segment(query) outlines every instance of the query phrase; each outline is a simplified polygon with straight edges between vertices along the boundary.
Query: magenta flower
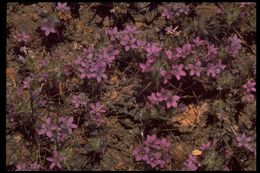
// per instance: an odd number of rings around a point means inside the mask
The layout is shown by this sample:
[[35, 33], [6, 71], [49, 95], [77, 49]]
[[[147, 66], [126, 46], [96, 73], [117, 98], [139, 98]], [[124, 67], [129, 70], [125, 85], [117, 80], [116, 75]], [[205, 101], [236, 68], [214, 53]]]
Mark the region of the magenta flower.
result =
[[145, 141], [144, 142], [145, 145], [150, 146], [152, 144], [154, 144], [155, 140], [156, 142], [157, 136], [155, 134], [153, 135], [148, 135]]
[[244, 93], [244, 96], [242, 96], [241, 100], [246, 103], [251, 103], [254, 99], [254, 95], [249, 93]]
[[239, 147], [243, 147], [244, 146], [246, 148], [250, 148], [250, 142], [254, 139], [251, 137], [247, 137], [244, 133], [241, 135], [236, 137], [237, 142], [238, 146]]
[[171, 71], [162, 70], [161, 69], [160, 74], [164, 79], [164, 84], [168, 83], [171, 78], [172, 80], [172, 75]]
[[207, 143], [203, 143], [200, 147], [200, 148], [202, 151], [206, 151], [206, 150], [210, 149], [211, 145], [212, 145], [212, 141], [208, 141]]
[[95, 102], [97, 103], [91, 103], [90, 106], [92, 110], [89, 112], [92, 114], [97, 114], [106, 113], [106, 109], [105, 109], [104, 105], [100, 104], [100, 102]]
[[77, 95], [73, 95], [71, 101], [73, 105], [75, 108], [84, 107], [88, 104], [87, 103], [84, 93], [81, 93]]
[[216, 45], [213, 44], [209, 45], [211, 44], [207, 44], [207, 50], [208, 48], [207, 57], [211, 58], [215, 56], [217, 54], [217, 50], [218, 48], [214, 46]]
[[194, 74], [198, 77], [200, 77], [200, 74], [202, 70], [201, 65], [201, 61], [198, 61], [194, 64], [196, 65], [190, 64], [188, 64], [188, 66], [190, 70], [190, 76], [193, 76]]
[[22, 32], [17, 34], [16, 36], [15, 34], [15, 38], [16, 38], [18, 42], [28, 42], [29, 38], [31, 37], [28, 35], [23, 31]]
[[40, 169], [40, 165], [36, 162], [33, 163], [29, 165], [31, 171], [39, 171]]
[[183, 4], [181, 8], [179, 10], [180, 13], [183, 13], [187, 15], [189, 13], [189, 9], [190, 10], [188, 5]]
[[152, 93], [151, 96], [148, 96], [148, 100], [152, 103], [150, 104], [158, 104], [160, 101], [156, 95], [154, 94], [156, 93]]
[[135, 160], [138, 161], [144, 160], [142, 161], [144, 161], [148, 160], [148, 155], [147, 155], [149, 151], [149, 148], [147, 147], [142, 146], [138, 146], [138, 148], [137, 146], [133, 152], [135, 156]]
[[60, 162], [62, 162], [65, 158], [61, 155], [55, 150], [54, 152], [53, 150], [53, 156], [51, 157], [47, 157], [46, 160], [50, 162], [51, 162], [50, 169], [53, 169], [56, 165], [60, 170], [62, 167]]
[[100, 83], [103, 77], [105, 80], [107, 77], [107, 75], [105, 73], [106, 68], [106, 64], [104, 62], [100, 62], [96, 64], [90, 69], [90, 72], [88, 76], [88, 77], [95, 78], [96, 78], [98, 83]]
[[58, 125], [52, 124], [51, 119], [52, 118], [48, 118], [44, 121], [46, 122], [42, 124], [41, 127], [41, 128], [38, 132], [39, 136], [40, 135], [46, 134], [50, 139], [52, 136], [52, 131], [56, 130], [57, 126]]
[[186, 75], [185, 71], [182, 70], [184, 65], [183, 64], [175, 65], [173, 63], [172, 68], [172, 72], [171, 70], [173, 76], [174, 75], [177, 79], [178, 80], [182, 79], [181, 78], [181, 76], [186, 76]]
[[230, 37], [228, 38], [229, 44], [228, 48], [227, 46], [228, 52], [232, 57], [236, 57], [238, 55], [239, 51], [242, 47], [241, 43], [242, 41], [238, 38], [236, 34], [232, 37]]
[[28, 169], [26, 163], [21, 163], [17, 165], [16, 166], [16, 170], [14, 171], [27, 171]]
[[101, 59], [108, 64], [112, 63], [113, 61], [119, 53], [119, 50], [114, 49], [114, 47], [112, 46], [107, 46], [109, 47], [104, 47], [102, 53], [101, 51], [101, 56], [100, 60]]
[[221, 73], [221, 69], [222, 71], [226, 66], [221, 64], [221, 60], [220, 59], [216, 65], [210, 64], [208, 66], [207, 75], [209, 76], [216, 77], [216, 75]]
[[72, 132], [72, 129], [76, 129], [78, 126], [77, 125], [72, 123], [73, 121], [73, 117], [71, 116], [69, 117], [63, 117], [59, 118], [59, 120], [62, 124], [61, 125], [62, 129], [64, 129], [68, 130], [69, 134], [73, 133]]
[[70, 9], [67, 5], [67, 3], [64, 3], [58, 2], [56, 8], [57, 10], [61, 11], [65, 11]]
[[112, 41], [116, 40], [118, 34], [118, 30], [117, 27], [115, 27], [112, 29], [107, 30], [107, 34], [110, 36], [110, 40]]
[[248, 93], [252, 92], [250, 91], [256, 92], [256, 88], [254, 87], [256, 84], [257, 83], [251, 80], [248, 80], [246, 84], [243, 85], [243, 88], [246, 89], [247, 94]]
[[175, 95], [166, 99], [166, 106], [167, 108], [174, 107], [176, 108], [177, 106], [177, 101], [181, 98], [179, 96]]
[[195, 37], [197, 38], [193, 39], [193, 41], [196, 46], [197, 47], [198, 47], [204, 44], [204, 40], [201, 40], [200, 37]]
[[151, 165], [152, 168], [154, 168], [158, 165], [163, 164], [161, 162], [161, 158], [162, 154], [159, 152], [155, 152], [157, 153], [149, 153], [149, 157], [148, 158], [147, 163]]
[[45, 33], [45, 36], [47, 36], [51, 33], [56, 33], [56, 31], [54, 27], [49, 24], [45, 23], [42, 27], [41, 25], [41, 31], [42, 29]]
[[173, 11], [170, 5], [165, 5], [167, 6], [164, 6], [163, 10], [165, 11], [162, 12], [162, 16], [167, 17], [165, 18], [170, 19], [173, 14]]
[[160, 51], [163, 49], [159, 47], [157, 43], [148, 43], [145, 50], [146, 50], [148, 54], [147, 55], [148, 57], [152, 55], [154, 56], [158, 56]]
[[23, 82], [23, 89], [30, 89], [31, 82], [33, 81], [33, 76], [30, 76], [26, 78]]
[[197, 161], [196, 156], [194, 156], [191, 154], [189, 154], [189, 158], [184, 162], [184, 170], [189, 171], [196, 171], [198, 168], [199, 167], [202, 165]]

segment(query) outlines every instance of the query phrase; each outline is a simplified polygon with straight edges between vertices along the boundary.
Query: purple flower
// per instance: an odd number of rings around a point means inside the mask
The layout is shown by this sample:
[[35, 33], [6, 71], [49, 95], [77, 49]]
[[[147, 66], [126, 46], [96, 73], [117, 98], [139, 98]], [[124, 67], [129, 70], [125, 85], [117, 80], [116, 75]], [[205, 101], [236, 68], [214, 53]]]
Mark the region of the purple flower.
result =
[[249, 103], [253, 101], [254, 97], [254, 95], [249, 93], [244, 93], [244, 97], [243, 95], [241, 99], [243, 102]]
[[176, 80], [180, 80], [181, 76], [186, 76], [186, 75], [185, 71], [182, 70], [184, 65], [183, 64], [175, 65], [173, 63], [172, 68], [172, 72], [171, 70], [172, 74], [173, 75], [178, 79]]
[[228, 49], [228, 53], [233, 57], [236, 57], [238, 54], [240, 49], [242, 48], [241, 41], [237, 36], [236, 34], [232, 37], [230, 37], [228, 38], [229, 44], [227, 48]]
[[61, 11], [65, 11], [70, 9], [67, 5], [67, 3], [64, 3], [58, 2], [56, 8], [57, 10]]
[[63, 127], [63, 128], [68, 130], [70, 135], [72, 133], [72, 129], [76, 129], [77, 127], [77, 125], [72, 123], [73, 121], [73, 117], [71, 116], [69, 117], [62, 117], [58, 120], [62, 123], [61, 127]]
[[52, 131], [56, 130], [57, 126], [54, 124], [52, 124], [51, 119], [52, 118], [48, 118], [44, 121], [46, 122], [42, 124], [41, 127], [41, 128], [38, 132], [39, 136], [40, 135], [46, 134], [50, 139], [52, 136]]
[[214, 44], [209, 45], [211, 44], [207, 44], [207, 48], [208, 52], [207, 53], [207, 57], [211, 59], [213, 56], [214, 58], [217, 53], [217, 49], [219, 48], [216, 48]]
[[31, 171], [39, 171], [40, 169], [40, 165], [36, 162], [33, 163], [29, 165]]
[[160, 74], [164, 79], [164, 84], [168, 83], [171, 78], [172, 78], [172, 74], [171, 71], [162, 70], [161, 69]]
[[212, 145], [212, 141], [208, 141], [207, 143], [203, 143], [200, 147], [200, 148], [202, 151], [206, 151], [206, 150], [210, 149], [211, 145]]
[[147, 161], [146, 162], [151, 165], [152, 168], [154, 168], [158, 165], [162, 164], [161, 161], [163, 161], [159, 158], [163, 155], [159, 152], [155, 152], [157, 153], [149, 153], [149, 156]]
[[163, 10], [165, 11], [162, 12], [162, 16], [167, 17], [165, 18], [170, 19], [173, 14], [173, 11], [170, 5], [165, 5], [167, 6], [164, 6]]
[[42, 30], [45, 32], [45, 36], [47, 36], [51, 33], [56, 33], [56, 31], [54, 27], [47, 23], [45, 23], [42, 27], [41, 25], [41, 30]]
[[27, 171], [28, 170], [27, 167], [26, 163], [21, 163], [17, 165], [16, 166], [16, 170], [14, 171]]
[[210, 64], [208, 66], [207, 75], [209, 76], [216, 77], [216, 75], [221, 73], [221, 69], [222, 71], [226, 66], [221, 64], [221, 60], [220, 59], [216, 65]]
[[107, 30], [107, 34], [110, 36], [110, 40], [112, 41], [116, 40], [118, 34], [118, 30], [117, 27], [115, 27], [112, 29]]
[[237, 142], [238, 146], [239, 147], [243, 147], [244, 146], [246, 148], [250, 148], [250, 142], [254, 139], [251, 137], [247, 137], [243, 132], [243, 134], [236, 137]]
[[144, 142], [145, 145], [149, 146], [155, 142], [157, 138], [157, 136], [155, 135], [148, 135], [145, 141]]
[[195, 171], [197, 170], [200, 165], [201, 167], [201, 164], [197, 161], [196, 157], [191, 154], [189, 154], [189, 158], [184, 162], [184, 170], [189, 171]]
[[30, 89], [30, 85], [33, 80], [33, 76], [30, 76], [26, 78], [23, 82], [23, 89]]
[[106, 64], [104, 62], [100, 62], [96, 64], [92, 67], [91, 67], [89, 75], [86, 75], [90, 78], [96, 78], [98, 83], [100, 83], [103, 77], [105, 80], [107, 77], [108, 76], [104, 73], [106, 69]]
[[196, 46], [197, 47], [198, 47], [204, 44], [204, 40], [201, 40], [200, 37], [196, 37], [196, 39], [193, 39], [193, 41]]
[[148, 96], [148, 100], [152, 103], [150, 104], [158, 104], [160, 101], [156, 95], [154, 94], [156, 93], [152, 93], [151, 96]]
[[138, 161], [144, 160], [142, 161], [144, 161], [148, 160], [148, 155], [147, 155], [149, 151], [149, 148], [147, 147], [142, 146], [138, 146], [138, 148], [137, 146], [133, 152], [135, 156], [135, 160]]
[[252, 92], [250, 91], [256, 92], [256, 88], [254, 87], [256, 84], [257, 83], [251, 80], [248, 80], [246, 84], [243, 85], [243, 88], [246, 89], [247, 94], [248, 93]]
[[167, 149], [170, 147], [171, 143], [166, 140], [168, 139], [165, 138], [160, 139], [162, 140], [157, 139], [159, 140], [155, 141], [155, 145], [159, 146], [158, 147], [158, 148]]
[[18, 42], [28, 42], [29, 38], [31, 37], [28, 35], [23, 31], [22, 32], [17, 34], [16, 36], [15, 34], [15, 38], [16, 38]]
[[179, 10], [180, 13], [183, 13], [187, 15], [189, 11], [190, 10], [188, 5], [183, 4], [183, 5]]
[[71, 101], [75, 108], [84, 107], [87, 105], [87, 100], [86, 102], [85, 94], [83, 93], [78, 94], [80, 95], [73, 95]]
[[194, 64], [196, 65], [190, 64], [188, 64], [188, 66], [190, 70], [190, 76], [193, 76], [194, 74], [198, 77], [200, 77], [200, 74], [202, 70], [201, 65], [201, 61], [198, 61]]
[[104, 105], [100, 104], [100, 102], [95, 102], [97, 103], [91, 103], [90, 106], [92, 110], [89, 112], [92, 114], [97, 114], [106, 113], [106, 109], [105, 109]]
[[104, 46], [103, 51], [101, 54], [101, 59], [108, 64], [112, 63], [115, 58], [119, 53], [119, 50], [115, 50], [113, 46], [107, 46], [109, 47], [105, 47]]
[[166, 99], [166, 107], [168, 108], [173, 107], [177, 107], [177, 101], [181, 98], [179, 96], [175, 95]]
[[154, 56], [158, 56], [160, 51], [163, 49], [159, 47], [157, 43], [148, 43], [145, 50], [146, 50], [148, 54], [147, 55], [148, 57], [152, 55]]
[[101, 118], [101, 114], [106, 112], [106, 110], [102, 104], [99, 103], [101, 102], [97, 102], [95, 103], [91, 103], [90, 106], [92, 110], [90, 112], [90, 117], [91, 121], [93, 121], [96, 126], [99, 127], [102, 123], [103, 122]]
[[54, 152], [53, 150], [53, 156], [52, 157], [48, 157], [45, 159], [51, 162], [50, 169], [53, 169], [56, 165], [60, 170], [62, 167], [60, 162], [64, 160], [64, 157], [61, 155], [55, 150]]

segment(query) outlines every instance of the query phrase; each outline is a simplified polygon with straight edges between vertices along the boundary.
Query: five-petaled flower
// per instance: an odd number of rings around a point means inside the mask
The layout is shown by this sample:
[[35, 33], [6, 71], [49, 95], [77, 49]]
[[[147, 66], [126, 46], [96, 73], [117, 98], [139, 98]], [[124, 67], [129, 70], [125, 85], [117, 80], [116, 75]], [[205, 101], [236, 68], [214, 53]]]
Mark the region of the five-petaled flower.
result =
[[56, 33], [56, 31], [55, 27], [50, 24], [46, 23], [42, 26], [41, 27], [41, 31], [42, 29], [45, 33], [45, 36], [47, 36], [51, 33]]
[[144, 161], [148, 160], [148, 155], [147, 155], [149, 151], [149, 147], [141, 146], [139, 146], [135, 148], [133, 152], [135, 156], [136, 161], [140, 161], [142, 160]]
[[197, 75], [195, 76], [200, 77], [200, 74], [202, 70], [201, 65], [201, 61], [198, 61], [194, 64], [196, 65], [190, 64], [188, 64], [188, 66], [190, 70], [190, 76]]
[[25, 31], [21, 31], [23, 32], [17, 34], [16, 36], [15, 34], [15, 38], [16, 38], [18, 42], [28, 42], [28, 41], [30, 37], [28, 34], [27, 35]]
[[44, 121], [46, 122], [42, 124], [41, 127], [41, 128], [38, 132], [39, 136], [40, 135], [46, 134], [49, 138], [51, 138], [53, 133], [51, 132], [55, 130], [56, 130], [57, 126], [56, 124], [52, 124], [51, 119], [52, 118], [48, 118]]
[[248, 93], [252, 92], [250, 91], [256, 92], [256, 87], [255, 89], [256, 82], [252, 81], [253, 80], [248, 80], [246, 84], [243, 85], [243, 87], [246, 91]]
[[76, 129], [77, 127], [77, 125], [72, 123], [73, 121], [73, 117], [71, 116], [69, 117], [63, 117], [59, 118], [59, 120], [62, 124], [61, 123], [61, 127], [67, 130], [68, 130], [69, 134], [73, 133], [72, 132], [72, 129]]
[[64, 158], [60, 153], [59, 155], [58, 151], [54, 150], [53, 153], [52, 157], [48, 157], [45, 159], [49, 161], [50, 163], [51, 161], [50, 168], [51, 169], [53, 169], [56, 165], [60, 170], [62, 167], [60, 161], [61, 163], [64, 159]]
[[67, 5], [67, 3], [64, 3], [58, 2], [56, 8], [57, 10], [61, 11], [65, 11], [70, 9]]
[[177, 79], [178, 80], [182, 79], [181, 78], [181, 76], [186, 76], [186, 75], [185, 71], [182, 70], [184, 66], [183, 64], [175, 65], [173, 63], [172, 68], [172, 72], [171, 70], [173, 76], [174, 75]]
[[244, 146], [246, 148], [250, 148], [250, 142], [254, 139], [251, 137], [247, 137], [243, 132], [243, 134], [236, 137], [237, 142], [238, 146], [239, 147], [243, 147]]

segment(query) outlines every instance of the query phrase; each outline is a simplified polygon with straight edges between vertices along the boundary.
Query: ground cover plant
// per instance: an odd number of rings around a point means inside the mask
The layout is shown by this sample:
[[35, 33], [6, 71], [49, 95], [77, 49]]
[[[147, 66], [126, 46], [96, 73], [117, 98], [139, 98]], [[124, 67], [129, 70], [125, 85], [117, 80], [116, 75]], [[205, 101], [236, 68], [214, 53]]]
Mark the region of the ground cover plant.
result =
[[190, 171], [213, 170], [256, 170], [256, 24], [256, 4], [251, 2], [229, 3], [184, 3], [167, 2], [103, 3], [99, 2], [87, 3], [42, 2], [36, 3], [13, 3], [7, 3], [7, 20], [6, 27], [7, 33], [6, 134], [6, 169], [20, 171], [95, 170], [124, 170], [128, 171], [155, 170], [186, 170]]

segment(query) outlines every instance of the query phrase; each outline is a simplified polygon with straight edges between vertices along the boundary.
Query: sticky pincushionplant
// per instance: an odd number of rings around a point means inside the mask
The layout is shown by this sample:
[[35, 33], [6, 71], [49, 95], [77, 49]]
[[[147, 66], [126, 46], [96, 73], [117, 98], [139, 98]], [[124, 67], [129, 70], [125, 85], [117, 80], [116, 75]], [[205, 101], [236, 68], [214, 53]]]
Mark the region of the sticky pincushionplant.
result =
[[170, 160], [169, 150], [171, 145], [170, 141], [169, 143], [165, 138], [158, 139], [156, 135], [148, 135], [146, 139], [143, 144], [136, 147], [133, 152], [136, 161], [143, 161], [150, 165], [153, 168], [159, 169], [160, 168], [164, 168], [166, 165]]

